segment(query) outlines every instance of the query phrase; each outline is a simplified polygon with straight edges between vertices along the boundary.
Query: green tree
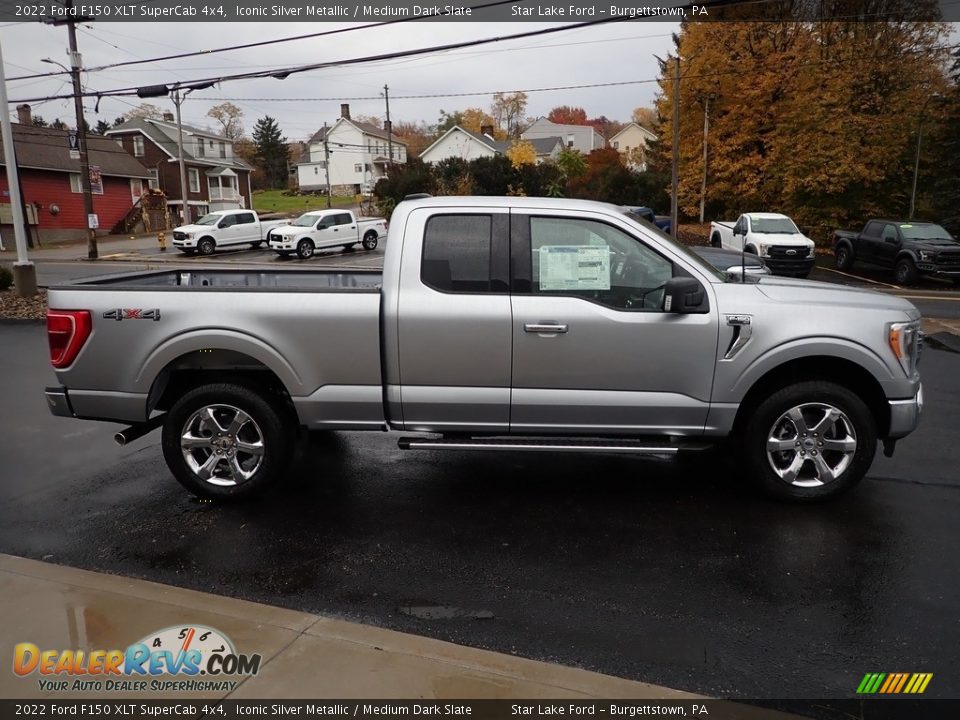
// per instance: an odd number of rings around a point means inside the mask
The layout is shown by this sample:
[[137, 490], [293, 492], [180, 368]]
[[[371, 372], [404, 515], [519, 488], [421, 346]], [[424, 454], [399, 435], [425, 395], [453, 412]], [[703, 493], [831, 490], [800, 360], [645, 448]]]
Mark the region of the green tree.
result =
[[49, 123], [40, 116], [38, 115], [33, 115], [31, 119], [32, 125], [35, 127], [40, 127], [42, 128], [49, 127]]
[[56, 118], [50, 125], [51, 128], [57, 130], [68, 130], [69, 126], [58, 118]]
[[272, 188], [281, 188], [286, 186], [288, 173], [288, 151], [286, 141], [275, 119], [268, 115], [256, 121], [253, 131], [253, 142], [256, 148], [256, 164], [263, 172], [267, 185]]
[[111, 129], [112, 126], [106, 121], [101, 119], [97, 121], [96, 126], [92, 129], [92, 133], [99, 135], [104, 135], [107, 130]]

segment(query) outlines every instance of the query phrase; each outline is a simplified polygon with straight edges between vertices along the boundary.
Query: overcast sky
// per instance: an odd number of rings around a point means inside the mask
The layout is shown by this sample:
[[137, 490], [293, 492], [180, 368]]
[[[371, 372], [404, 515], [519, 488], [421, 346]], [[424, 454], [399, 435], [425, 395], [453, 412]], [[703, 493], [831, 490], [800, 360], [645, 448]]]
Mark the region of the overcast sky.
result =
[[[372, 97], [364, 100], [349, 99], [352, 114], [384, 116], [383, 84], [389, 84], [392, 121], [437, 121], [441, 109], [449, 112], [475, 106], [489, 110], [491, 96], [402, 99], [406, 95], [469, 93], [656, 79], [658, 70], [654, 55], [666, 56], [672, 46], [673, 22], [632, 22], [616, 23], [401, 60], [307, 72], [280, 80], [271, 78], [227, 82], [189, 97], [183, 106], [183, 122], [206, 127], [216, 123], [205, 115], [210, 107], [228, 98], [244, 110], [244, 126], [248, 134], [256, 119], [268, 114], [275, 117], [289, 140], [306, 139], [326, 121], [332, 123], [339, 115], [340, 98]], [[491, 37], [557, 25], [529, 23], [452, 23], [416, 22], [252, 49], [84, 74], [85, 87], [96, 90], [167, 83], [300, 64], [322, 62], [472, 39]], [[78, 28], [78, 44], [86, 67], [321, 31], [345, 25], [330, 23], [169, 23], [143, 24], [98, 22]], [[658, 90], [656, 83], [529, 93], [528, 116], [544, 115], [553, 107], [565, 104], [584, 107], [590, 117], [604, 115], [615, 120], [627, 121], [634, 107], [652, 105]], [[57, 69], [40, 61], [46, 57], [66, 64], [67, 29], [34, 23], [0, 26], [0, 34], [7, 78]], [[9, 81], [8, 96], [12, 100], [70, 92], [69, 77]], [[88, 122], [111, 121], [141, 101], [136, 98], [103, 98], [98, 115], [93, 115], [94, 100], [85, 100]], [[34, 114], [74, 124], [72, 99], [32, 103]], [[171, 112], [174, 104], [163, 97], [147, 100]], [[283, 101], [279, 98], [338, 98], [327, 102]]]

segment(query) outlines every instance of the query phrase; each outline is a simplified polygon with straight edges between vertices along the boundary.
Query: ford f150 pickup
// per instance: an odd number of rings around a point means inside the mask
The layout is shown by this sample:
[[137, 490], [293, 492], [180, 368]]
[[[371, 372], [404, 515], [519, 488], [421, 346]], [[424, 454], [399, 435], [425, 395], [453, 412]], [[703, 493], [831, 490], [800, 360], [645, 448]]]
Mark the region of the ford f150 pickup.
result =
[[60, 384], [45, 391], [53, 414], [132, 424], [116, 436], [122, 444], [162, 425], [162, 451], [172, 473], [189, 491], [212, 500], [244, 498], [281, 479], [299, 429], [401, 431], [400, 448], [486, 452], [535, 450], [676, 455], [722, 442], [743, 473], [775, 497], [803, 502], [833, 496], [855, 485], [871, 466], [879, 439], [887, 452], [916, 427], [921, 411], [919, 312], [907, 300], [867, 290], [772, 276], [734, 277], [719, 271], [650, 225], [610, 205], [595, 202], [521, 197], [446, 197], [401, 202], [392, 214], [383, 272], [210, 270], [143, 272], [49, 288], [49, 354]]
[[342, 246], [346, 251], [361, 243], [365, 249], [372, 250], [377, 247], [379, 239], [387, 234], [387, 222], [382, 218], [376, 218], [357, 220], [353, 212], [348, 210], [328, 210], [307, 212], [287, 226], [273, 231], [268, 235], [269, 247], [282, 256], [296, 252], [301, 259], [312, 257], [316, 249]]
[[735, 223], [715, 222], [711, 223], [710, 245], [755, 254], [763, 258], [774, 274], [806, 278], [815, 263], [815, 246], [813, 241], [803, 235], [790, 218], [785, 215], [773, 213], [748, 213], [740, 216]]
[[203, 255], [213, 254], [218, 248], [245, 244], [258, 248], [266, 239], [267, 233], [272, 229], [289, 224], [289, 220], [262, 221], [254, 210], [224, 210], [208, 213], [192, 224], [178, 227], [173, 230], [172, 245], [187, 254], [198, 252]]
[[856, 261], [892, 269], [896, 282], [902, 285], [909, 285], [916, 281], [920, 274], [936, 276], [951, 280], [956, 284], [960, 284], [960, 243], [941, 226], [934, 223], [875, 219], [868, 221], [861, 233], [838, 230], [833, 233], [835, 263], [838, 270], [850, 270]]

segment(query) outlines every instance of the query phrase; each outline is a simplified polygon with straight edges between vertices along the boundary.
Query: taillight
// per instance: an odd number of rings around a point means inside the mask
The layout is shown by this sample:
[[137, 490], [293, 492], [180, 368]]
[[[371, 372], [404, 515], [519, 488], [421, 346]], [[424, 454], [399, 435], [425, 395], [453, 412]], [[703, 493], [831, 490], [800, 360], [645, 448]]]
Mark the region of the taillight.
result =
[[50, 353], [50, 361], [54, 368], [61, 369], [67, 367], [72, 364], [91, 333], [92, 325], [90, 313], [86, 310], [61, 310], [47, 309], [47, 328]]

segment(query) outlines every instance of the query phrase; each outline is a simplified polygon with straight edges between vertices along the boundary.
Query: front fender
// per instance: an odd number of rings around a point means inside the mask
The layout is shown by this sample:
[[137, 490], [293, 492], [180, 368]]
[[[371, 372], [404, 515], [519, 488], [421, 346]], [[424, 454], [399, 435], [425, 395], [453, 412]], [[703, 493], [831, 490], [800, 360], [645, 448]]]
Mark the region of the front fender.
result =
[[[724, 388], [721, 383], [717, 384], [718, 395], [716, 402], [740, 402], [754, 385], [767, 373], [788, 362], [808, 358], [822, 357], [843, 359], [862, 367], [874, 377], [888, 396], [896, 396], [896, 378], [884, 359], [869, 347], [843, 338], [833, 337], [808, 337], [790, 341], [772, 348], [753, 359], [747, 367], [737, 374], [732, 384]], [[901, 382], [909, 382], [904, 377]]]

